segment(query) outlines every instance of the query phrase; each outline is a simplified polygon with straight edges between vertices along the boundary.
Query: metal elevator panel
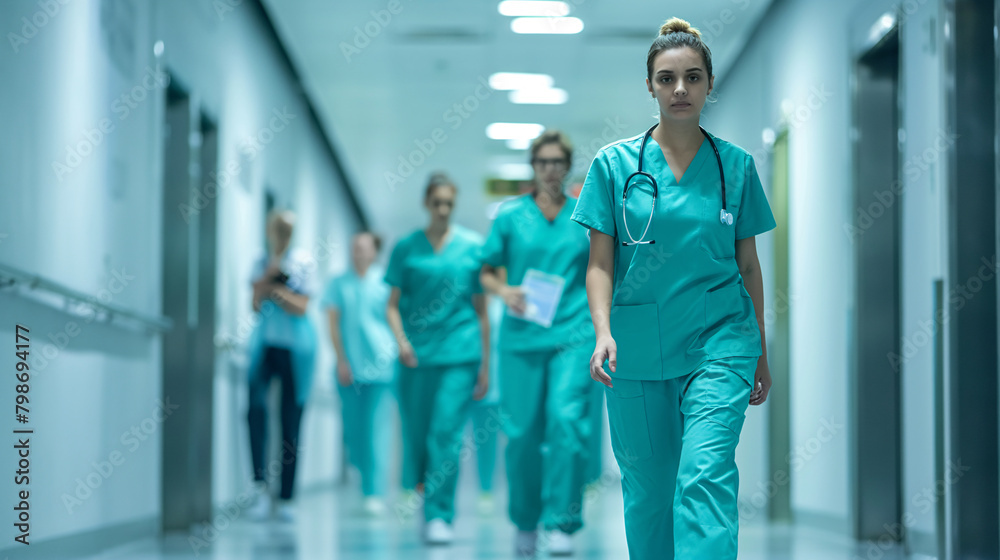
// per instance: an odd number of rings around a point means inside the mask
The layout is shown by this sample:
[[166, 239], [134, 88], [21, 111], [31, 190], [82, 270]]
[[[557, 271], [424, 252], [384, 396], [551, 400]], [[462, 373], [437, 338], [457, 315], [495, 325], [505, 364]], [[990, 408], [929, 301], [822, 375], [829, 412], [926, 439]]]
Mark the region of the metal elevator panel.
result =
[[885, 527], [897, 525], [901, 515], [902, 453], [901, 432], [900, 367], [888, 358], [900, 355], [900, 204], [885, 195], [899, 182], [899, 34], [896, 28], [886, 33], [882, 40], [857, 60], [855, 68], [856, 88], [854, 99], [855, 137], [855, 181], [854, 194], [855, 220], [852, 240], [855, 256], [855, 351], [851, 382], [852, 410], [852, 516], [854, 537], [861, 539], [879, 539], [886, 535]]

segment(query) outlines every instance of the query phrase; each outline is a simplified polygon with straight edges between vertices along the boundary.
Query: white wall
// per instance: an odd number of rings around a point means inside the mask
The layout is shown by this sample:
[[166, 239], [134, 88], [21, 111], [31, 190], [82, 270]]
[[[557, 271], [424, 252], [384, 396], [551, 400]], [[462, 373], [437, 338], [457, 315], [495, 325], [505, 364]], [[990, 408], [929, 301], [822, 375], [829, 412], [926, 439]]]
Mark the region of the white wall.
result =
[[[221, 193], [212, 209], [218, 210], [217, 324], [220, 331], [235, 333], [250, 314], [248, 277], [252, 261], [262, 250], [263, 186], [275, 188], [279, 205], [291, 205], [301, 216], [294, 243], [316, 255], [322, 275], [346, 260], [345, 238], [358, 224], [314, 125], [308, 120], [305, 107], [252, 5], [240, 3], [221, 15], [215, 3], [192, 0], [151, 3], [135, 0], [118, 3], [80, 0], [61, 6], [53, 16], [35, 15], [41, 8], [37, 1], [21, 0], [0, 3], [2, 29], [20, 34], [24, 17], [47, 21], [24, 44], [0, 46], [0, 72], [5, 78], [0, 93], [0, 119], [6, 124], [0, 151], [0, 234], [0, 263], [16, 266], [95, 296], [110, 286], [116, 270], [135, 276], [111, 301], [152, 316], [160, 313], [163, 88], [133, 90], [142, 96], [125, 115], [116, 99], [141, 85], [148, 68], [166, 67], [219, 124], [219, 168], [234, 160], [246, 169]], [[106, 326], [83, 325], [80, 334], [44, 366], [36, 364], [32, 381], [32, 425], [38, 434], [32, 443], [32, 542], [156, 518], [160, 510], [160, 430], [132, 452], [119, 435], [151, 416], [161, 392], [159, 339]], [[246, 441], [244, 372], [229, 368], [226, 354], [219, 356], [216, 378], [215, 502], [221, 503], [238, 493], [250, 472]], [[334, 414], [328, 374], [330, 359], [318, 311], [314, 311], [322, 348], [315, 392], [303, 425], [306, 452], [299, 482], [306, 485], [332, 481]], [[9, 294], [0, 294], [0, 327], [9, 337], [16, 321], [32, 328], [34, 356], [41, 356], [50, 334], [62, 329], [73, 317]], [[70, 514], [61, 500], [116, 450], [126, 459]], [[244, 155], [247, 137], [267, 127], [273, 111], [285, 109], [296, 116], [253, 159]], [[67, 162], [67, 146], [80, 146], [104, 118], [115, 128], [92, 143], [90, 153], [59, 178], [52, 161]], [[13, 401], [13, 383], [0, 387], [4, 403]], [[157, 62], [153, 46], [160, 39], [166, 48]], [[320, 250], [322, 240], [334, 240], [332, 249]], [[14, 496], [14, 484], [6, 481], [7, 493]]]

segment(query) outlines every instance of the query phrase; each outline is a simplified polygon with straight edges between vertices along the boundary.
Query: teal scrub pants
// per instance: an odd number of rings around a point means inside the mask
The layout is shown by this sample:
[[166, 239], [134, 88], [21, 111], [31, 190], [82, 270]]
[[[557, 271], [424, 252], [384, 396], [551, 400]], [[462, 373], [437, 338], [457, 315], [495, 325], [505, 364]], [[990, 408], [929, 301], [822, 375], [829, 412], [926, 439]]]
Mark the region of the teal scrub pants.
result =
[[349, 461], [358, 469], [361, 477], [362, 493], [366, 496], [384, 496], [388, 464], [386, 455], [389, 451], [390, 443], [388, 437], [388, 404], [390, 393], [390, 385], [382, 383], [370, 384], [356, 383], [346, 387], [337, 385], [341, 399], [345, 446], [347, 449]]
[[693, 372], [681, 377], [659, 381], [613, 380], [614, 387], [606, 390], [613, 450], [621, 470], [625, 512], [626, 537], [631, 560], [709, 559], [716, 560], [736, 560], [737, 553], [738, 513], [737, 497], [738, 481], [735, 452], [748, 404], [757, 358], [737, 357], [705, 362]]
[[410, 368], [400, 364], [399, 387], [400, 408], [403, 433], [403, 488], [414, 489], [418, 483], [424, 482], [424, 514], [426, 520], [440, 519], [448, 523], [453, 522], [455, 511], [454, 504], [463, 439], [463, 430], [467, 420], [479, 369], [479, 361], [459, 364]]
[[505, 454], [510, 496], [509, 511], [512, 522], [522, 531], [535, 531], [540, 523], [547, 530], [557, 529], [570, 534], [582, 527], [582, 494], [589, 458], [588, 442], [591, 432], [589, 411], [592, 381], [589, 374], [590, 347], [524, 352], [504, 352], [501, 357], [501, 404], [506, 416], [505, 429], [508, 439]]
[[472, 408], [473, 445], [476, 449], [478, 474], [481, 492], [492, 492], [497, 452], [498, 426], [491, 420], [499, 417], [500, 407], [497, 403], [475, 403]]

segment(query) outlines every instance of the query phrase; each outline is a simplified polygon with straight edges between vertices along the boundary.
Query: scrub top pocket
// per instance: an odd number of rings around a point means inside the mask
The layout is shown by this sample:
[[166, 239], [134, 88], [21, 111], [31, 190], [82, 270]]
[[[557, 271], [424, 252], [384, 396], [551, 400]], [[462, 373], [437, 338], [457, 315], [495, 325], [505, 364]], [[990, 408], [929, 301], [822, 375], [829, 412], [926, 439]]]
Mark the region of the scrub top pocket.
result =
[[608, 374], [614, 379], [635, 379], [657, 380], [661, 379], [662, 371], [658, 309], [655, 303], [634, 305], [612, 305], [610, 317], [610, 330], [617, 347], [617, 360], [616, 371]]
[[706, 349], [709, 356], [760, 356], [759, 327], [757, 323], [752, 301], [748, 295], [744, 295], [741, 284], [732, 284], [707, 293], [705, 299], [705, 333], [713, 336], [708, 340]]

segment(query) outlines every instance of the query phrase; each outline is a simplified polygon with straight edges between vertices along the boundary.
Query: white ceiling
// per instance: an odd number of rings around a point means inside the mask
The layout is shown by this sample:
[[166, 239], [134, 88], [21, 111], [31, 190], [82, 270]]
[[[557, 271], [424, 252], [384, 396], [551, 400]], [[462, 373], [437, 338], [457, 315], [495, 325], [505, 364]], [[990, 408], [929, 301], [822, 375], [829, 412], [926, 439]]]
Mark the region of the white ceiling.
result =
[[[420, 202], [427, 176], [442, 169], [454, 178], [460, 190], [456, 221], [479, 231], [487, 231], [486, 208], [495, 199], [484, 194], [484, 179], [497, 176], [498, 165], [526, 162], [527, 152], [510, 150], [502, 141], [487, 139], [484, 128], [491, 122], [534, 122], [567, 131], [577, 148], [571, 179], [582, 180], [595, 150], [614, 140], [639, 133], [651, 124], [655, 108], [645, 89], [645, 54], [661, 23], [670, 16], [682, 17], [701, 29], [713, 53], [714, 74], [722, 77], [737, 56], [772, 0], [628, 1], [570, 0], [571, 15], [583, 19], [584, 32], [574, 35], [519, 35], [510, 31], [510, 18], [499, 14], [496, 1], [460, 0], [263, 0], [334, 142], [358, 191], [359, 200], [374, 228], [394, 238], [427, 222]], [[497, 91], [481, 102], [469, 100], [482, 80], [499, 71], [548, 73], [570, 96], [565, 105], [516, 105], [507, 100], [507, 92]], [[399, 159], [417, 149], [414, 140], [429, 139], [438, 127], [447, 139], [436, 145], [433, 153], [406, 180], [390, 189], [385, 173], [398, 171]], [[356, 36], [366, 28], [376, 33], [370, 40], [347, 60], [342, 44], [354, 46]], [[445, 112], [464, 101], [476, 108], [465, 117]]]

